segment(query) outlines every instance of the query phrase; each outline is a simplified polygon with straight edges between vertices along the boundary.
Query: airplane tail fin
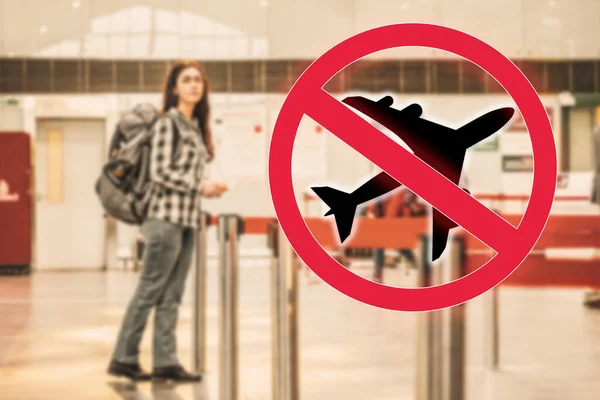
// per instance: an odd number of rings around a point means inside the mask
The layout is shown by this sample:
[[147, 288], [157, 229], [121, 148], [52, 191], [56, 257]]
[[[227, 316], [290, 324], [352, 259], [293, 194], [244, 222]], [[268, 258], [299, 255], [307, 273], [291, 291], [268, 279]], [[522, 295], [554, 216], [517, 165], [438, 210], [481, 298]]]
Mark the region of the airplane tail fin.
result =
[[325, 215], [326, 216], [334, 214], [339, 236], [342, 243], [347, 239], [351, 232], [352, 227], [357, 206], [352, 199], [351, 194], [326, 186], [324, 187], [314, 187], [310, 188], [331, 208]]
[[505, 107], [489, 112], [474, 120], [464, 125], [458, 129], [459, 137], [461, 138], [466, 149], [489, 137], [500, 129], [513, 117], [515, 110], [509, 107]]

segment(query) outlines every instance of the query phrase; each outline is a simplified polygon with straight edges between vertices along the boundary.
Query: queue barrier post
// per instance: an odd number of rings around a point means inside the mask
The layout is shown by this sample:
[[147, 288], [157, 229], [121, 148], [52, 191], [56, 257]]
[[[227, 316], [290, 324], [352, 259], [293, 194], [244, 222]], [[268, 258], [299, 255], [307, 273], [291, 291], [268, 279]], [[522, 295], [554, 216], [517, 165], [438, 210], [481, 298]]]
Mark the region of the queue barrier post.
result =
[[[465, 304], [461, 304], [446, 309], [422, 312], [417, 315], [417, 321], [416, 400], [464, 400], [465, 396], [464, 386], [465, 376]], [[434, 263], [430, 263], [430, 246], [431, 240], [428, 235], [420, 236], [419, 247], [420, 258], [418, 276], [418, 286], [427, 287], [446, 283], [464, 276], [466, 271], [464, 239], [460, 236], [451, 238], [445, 256]]]
[[484, 294], [484, 343], [485, 365], [487, 369], [494, 371], [498, 369], [499, 365], [500, 352], [499, 343], [499, 315], [498, 292], [498, 288], [495, 287]]
[[207, 264], [207, 232], [211, 222], [212, 218], [209, 213], [203, 212], [200, 218], [200, 224], [197, 233], [196, 260], [193, 277], [193, 306], [192, 359], [192, 363], [194, 370], [198, 373], [202, 374], [206, 373], [206, 310], [207, 302], [206, 298]]
[[300, 400], [299, 379], [298, 324], [298, 270], [294, 267], [293, 256], [293, 250], [285, 237], [277, 220], [273, 220], [269, 223], [267, 231], [267, 242], [271, 252], [271, 291], [272, 335], [272, 400]]
[[217, 232], [219, 245], [219, 253], [220, 325], [219, 389], [219, 396], [221, 400], [238, 400], [239, 396], [238, 385], [238, 346], [239, 340], [238, 317], [239, 291], [238, 287], [239, 279], [239, 237], [244, 231], [244, 222], [241, 216], [234, 214], [221, 214], [218, 218]]

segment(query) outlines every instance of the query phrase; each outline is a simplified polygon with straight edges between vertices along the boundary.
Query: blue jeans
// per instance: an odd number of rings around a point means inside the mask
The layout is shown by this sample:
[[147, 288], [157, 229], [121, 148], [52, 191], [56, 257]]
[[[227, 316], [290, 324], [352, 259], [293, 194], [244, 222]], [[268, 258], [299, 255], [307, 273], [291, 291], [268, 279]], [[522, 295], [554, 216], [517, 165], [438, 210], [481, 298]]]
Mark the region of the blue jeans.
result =
[[142, 270], [136, 291], [128, 306], [118, 337], [113, 356], [114, 360], [125, 363], [138, 363], [139, 348], [150, 310], [155, 306], [153, 341], [153, 368], [178, 365], [176, 346], [176, 329], [179, 308], [182, 302], [185, 285], [196, 241], [196, 230], [155, 219], [149, 219], [143, 223], [141, 228], [145, 241]]

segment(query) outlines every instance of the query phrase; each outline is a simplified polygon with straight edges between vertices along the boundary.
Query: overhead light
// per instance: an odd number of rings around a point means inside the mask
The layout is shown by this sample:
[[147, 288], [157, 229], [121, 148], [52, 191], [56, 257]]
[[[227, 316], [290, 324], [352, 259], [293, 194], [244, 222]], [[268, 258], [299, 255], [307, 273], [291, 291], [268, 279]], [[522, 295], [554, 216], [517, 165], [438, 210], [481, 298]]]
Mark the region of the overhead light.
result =
[[8, 52], [7, 56], [10, 58], [13, 58], [15, 55], [15, 53], [13, 52]]
[[268, 7], [269, 5], [269, 1], [267, 0], [261, 0], [260, 3], [260, 5], [264, 7]]
[[48, 30], [47, 26], [43, 25], [44, 26], [41, 26], [39, 30], [40, 34], [46, 34]]
[[80, 7], [80, 1], [78, 0], [73, 0], [72, 7], [76, 9]]

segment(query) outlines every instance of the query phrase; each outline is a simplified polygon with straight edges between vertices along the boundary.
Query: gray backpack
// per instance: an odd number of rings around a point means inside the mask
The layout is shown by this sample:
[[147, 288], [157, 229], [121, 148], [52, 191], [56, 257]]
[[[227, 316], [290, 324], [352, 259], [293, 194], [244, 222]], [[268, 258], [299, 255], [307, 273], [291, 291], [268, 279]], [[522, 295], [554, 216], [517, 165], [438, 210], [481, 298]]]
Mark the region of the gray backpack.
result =
[[[152, 104], [143, 103], [136, 106], [122, 115], [114, 131], [109, 148], [108, 162], [104, 166], [99, 177], [96, 182], [95, 191], [106, 213], [118, 220], [131, 225], [140, 225], [144, 221], [147, 210], [151, 184], [149, 167], [150, 163], [152, 138], [152, 128], [158, 117], [157, 111]], [[173, 147], [174, 154], [178, 152], [179, 142], [179, 135], [177, 124], [173, 121], [176, 143]]]

